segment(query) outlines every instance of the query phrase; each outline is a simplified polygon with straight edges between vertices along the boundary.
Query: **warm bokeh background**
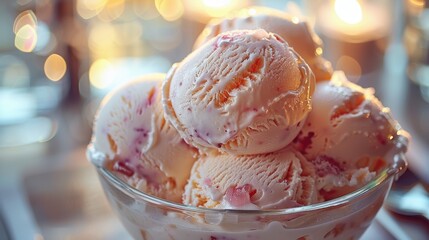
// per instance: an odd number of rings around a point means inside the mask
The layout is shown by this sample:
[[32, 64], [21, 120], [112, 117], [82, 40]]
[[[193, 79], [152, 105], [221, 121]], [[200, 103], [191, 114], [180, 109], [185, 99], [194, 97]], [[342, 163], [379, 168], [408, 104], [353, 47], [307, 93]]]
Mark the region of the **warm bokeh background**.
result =
[[[319, 49], [336, 70], [343, 70], [350, 79], [366, 87], [375, 87], [378, 96], [403, 126], [413, 137], [409, 155], [411, 169], [429, 183], [429, 126], [427, 122], [429, 116], [429, 2], [421, 0], [242, 0], [5, 0], [0, 2], [0, 239], [125, 239], [129, 237], [111, 212], [101, 191], [95, 172], [85, 158], [85, 148], [91, 138], [91, 125], [98, 103], [108, 91], [129, 80], [143, 74], [157, 72], [167, 72], [171, 65], [190, 53], [195, 39], [209, 19], [224, 16], [231, 11], [254, 5], [268, 6], [289, 12], [310, 22], [324, 42], [324, 49]], [[427, 224], [419, 219], [392, 215], [415, 240], [429, 235]], [[367, 233], [389, 238], [390, 234], [377, 224]]]

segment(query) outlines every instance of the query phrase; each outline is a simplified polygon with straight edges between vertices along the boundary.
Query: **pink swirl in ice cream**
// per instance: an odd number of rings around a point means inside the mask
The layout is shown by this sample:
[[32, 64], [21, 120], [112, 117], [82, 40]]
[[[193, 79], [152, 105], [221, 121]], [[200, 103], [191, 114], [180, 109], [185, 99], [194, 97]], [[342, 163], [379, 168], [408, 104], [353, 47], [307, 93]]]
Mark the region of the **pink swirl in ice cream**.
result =
[[314, 73], [317, 81], [330, 80], [332, 73], [332, 67], [329, 61], [325, 60], [321, 55], [323, 51], [321, 40], [305, 20], [281, 11], [264, 7], [250, 7], [252, 8], [243, 9], [228, 16], [222, 19], [215, 19], [208, 24], [197, 39], [194, 45], [194, 49], [199, 47], [212, 38], [223, 32], [242, 29], [256, 29], [260, 28], [270, 32], [275, 33], [287, 41], [290, 46], [303, 58], [310, 67]]
[[284, 40], [276, 35], [260, 29], [258, 30], [240, 30], [223, 33], [212, 39], [200, 48], [189, 55], [180, 63], [171, 69], [163, 88], [163, 98], [166, 117], [179, 132], [185, 141], [201, 149], [217, 149], [234, 154], [257, 154], [270, 152], [278, 150], [288, 145], [299, 132], [307, 115], [311, 108], [311, 97], [314, 87], [314, 76], [311, 70], [301, 57], [293, 51]]
[[195, 163], [192, 169], [190, 179], [185, 189], [183, 200], [185, 204], [201, 207], [212, 208], [241, 209], [271, 209], [288, 208], [315, 203], [319, 201], [318, 192], [315, 186], [315, 169], [300, 153], [287, 147], [286, 149], [269, 154], [236, 156], [227, 154], [204, 156]]
[[345, 185], [358, 186], [371, 180], [377, 172], [387, 166], [388, 162], [384, 159], [388, 152], [396, 149], [394, 139], [397, 134], [398, 125], [391, 117], [388, 109], [384, 107], [373, 94], [373, 89], [365, 89], [348, 81], [343, 72], [335, 72], [330, 82], [322, 82], [317, 84], [312, 103], [312, 109], [303, 128], [293, 144], [299, 150], [313, 163], [320, 178], [320, 187], [330, 191], [332, 187], [340, 187]]
[[93, 131], [93, 138], [88, 153], [93, 155], [98, 154], [101, 158], [90, 157], [93, 161], [99, 159], [95, 164], [106, 166], [132, 185], [143, 191], [169, 200], [180, 201], [183, 190], [189, 176], [189, 172], [197, 156], [197, 152], [183, 141], [175, 129], [164, 119], [161, 101], [161, 85], [165, 74], [157, 74], [143, 77], [130, 82], [110, 93], [104, 98], [95, 119]]

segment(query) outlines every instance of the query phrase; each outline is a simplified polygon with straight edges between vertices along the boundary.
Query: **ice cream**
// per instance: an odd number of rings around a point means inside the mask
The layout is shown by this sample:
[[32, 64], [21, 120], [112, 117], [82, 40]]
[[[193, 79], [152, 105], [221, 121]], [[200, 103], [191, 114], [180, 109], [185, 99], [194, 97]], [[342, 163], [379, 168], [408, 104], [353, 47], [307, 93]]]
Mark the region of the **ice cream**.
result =
[[[319, 188], [330, 191], [340, 191], [342, 195], [347, 189], [334, 189], [343, 186], [353, 186], [358, 187], [372, 179], [382, 169], [388, 165], [386, 158], [390, 151], [398, 151], [395, 145], [397, 141], [391, 141], [397, 136], [398, 124], [392, 119], [388, 109], [384, 107], [376, 98], [372, 89], [365, 89], [347, 80], [343, 72], [335, 72], [330, 81], [318, 83], [312, 100], [312, 109], [303, 128], [298, 136], [294, 141], [293, 145], [313, 163], [319, 176]], [[332, 197], [340, 193], [331, 192]]]
[[289, 208], [298, 206], [307, 205], [318, 202], [318, 192], [315, 186], [315, 169], [300, 153], [292, 149], [288, 148], [283, 150], [272, 153], [257, 155], [233, 156], [235, 155], [225, 154], [210, 156], [204, 156], [196, 162], [192, 170], [190, 179], [185, 189], [183, 200], [185, 204], [199, 207], [229, 209], [272, 209]]
[[210, 22], [197, 39], [194, 45], [194, 49], [198, 48], [204, 43], [208, 41], [212, 38], [223, 32], [241, 29], [264, 29], [268, 32], [272, 32], [277, 34], [287, 41], [290, 46], [304, 59], [313, 71], [317, 81], [327, 80], [331, 79], [332, 69], [330, 62], [324, 59], [321, 54], [323, 53], [322, 42], [306, 20], [278, 10], [264, 7], [251, 7], [234, 13], [223, 19], [217, 19]]
[[[393, 180], [407, 167], [403, 157], [408, 140], [390, 114], [375, 97], [372, 89], [364, 89], [348, 81], [342, 72], [332, 72], [329, 63], [320, 56], [322, 52], [321, 43], [307, 23], [285, 13], [261, 8], [251, 8], [207, 27], [197, 42], [195, 50], [180, 62], [173, 66], [167, 75], [150, 75], [131, 82], [109, 94], [101, 105], [95, 121], [92, 142], [88, 148], [88, 157], [97, 167], [102, 185], [125, 227], [135, 239], [285, 239], [358, 239], [368, 226], [380, 208]], [[362, 190], [347, 194], [368, 183]], [[144, 194], [152, 194], [160, 199], [150, 197]], [[115, 175], [127, 183], [116, 180]]]
[[176, 202], [180, 201], [192, 165], [197, 157], [197, 151], [184, 142], [174, 128], [165, 120], [161, 100], [161, 85], [166, 74], [155, 74], [145, 76], [130, 82], [110, 93], [103, 99], [94, 122], [92, 142], [88, 149], [89, 158], [97, 165], [106, 167], [131, 185], [147, 193]]
[[181, 62], [171, 69], [163, 86], [163, 101], [167, 120], [177, 129], [185, 141], [203, 150], [216, 149], [233, 154], [258, 154], [271, 152], [279, 150], [287, 145], [295, 138], [302, 126], [311, 107], [310, 99], [314, 89], [314, 76], [311, 70], [299, 55], [282, 39], [278, 35], [259, 30], [239, 30], [222, 33], [209, 41], [189, 55]]

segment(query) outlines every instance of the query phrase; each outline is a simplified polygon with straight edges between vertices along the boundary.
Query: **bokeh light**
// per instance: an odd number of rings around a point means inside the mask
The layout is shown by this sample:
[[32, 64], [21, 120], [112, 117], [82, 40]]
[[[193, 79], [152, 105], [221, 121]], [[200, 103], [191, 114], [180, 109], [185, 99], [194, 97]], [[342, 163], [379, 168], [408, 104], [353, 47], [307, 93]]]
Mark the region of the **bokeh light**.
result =
[[108, 1], [107, 1], [104, 7], [100, 13], [98, 14], [98, 18], [106, 22], [109, 22], [119, 18], [123, 13], [124, 12], [125, 4], [125, 0], [110, 0]]
[[255, 8], [251, 8], [246, 11], [248, 11], [247, 15], [252, 16], [256, 14], [257, 14], [257, 10]]
[[223, 8], [231, 4], [231, 0], [202, 0], [204, 5], [211, 8]]
[[[42, 44], [37, 43], [35, 48], [34, 51], [37, 54], [42, 56], [46, 56], [52, 53], [58, 46], [58, 41], [55, 35], [51, 34], [49, 38], [47, 43], [40, 43]], [[40, 37], [37, 39], [39, 39], [38, 42], [40, 42]], [[39, 34], [38, 36], [40, 36]]]
[[37, 39], [37, 34], [35, 29], [29, 25], [26, 25], [21, 28], [18, 31], [15, 37], [15, 47], [21, 51], [24, 52], [32, 52], [34, 49], [36, 45]]
[[79, 16], [84, 19], [89, 19], [96, 16], [96, 15], [102, 11], [106, 4], [107, 0], [77, 0], [76, 5], [76, 10]]
[[205, 24], [213, 18], [218, 18], [226, 16], [229, 13], [234, 10], [238, 10], [243, 8], [250, 4], [250, 1], [244, 1], [222, 0], [183, 0], [185, 7], [186, 16], [192, 19], [200, 22]]
[[134, 43], [140, 43], [141, 45], [141, 38], [143, 34], [143, 29], [142, 25], [138, 22], [134, 21], [129, 21], [131, 22], [126, 22], [119, 24], [114, 25], [116, 26], [115, 31], [117, 36], [121, 36], [120, 38], [116, 38], [116, 41], [115, 41], [117, 45], [130, 45]]
[[27, 25], [28, 25], [33, 28], [36, 28], [37, 26], [37, 18], [33, 11], [29, 10], [25, 10], [19, 14], [18, 15], [15, 19], [15, 21], [13, 27], [13, 31], [16, 35], [20, 29]]
[[294, 24], [298, 24], [300, 21], [300, 19], [298, 17], [294, 16], [293, 16], [291, 20]]
[[316, 49], [316, 53], [319, 57], [320, 56], [323, 54], [323, 49], [321, 47], [317, 47]]
[[425, 0], [408, 0], [408, 1], [411, 5], [420, 7], [424, 7], [425, 3]]
[[90, 68], [89, 73], [89, 78], [91, 85], [97, 88], [102, 89], [106, 88], [111, 85], [113, 81], [112, 79], [113, 77], [111, 73], [112, 65], [108, 60], [104, 59], [99, 59], [95, 61], [94, 61]]
[[[88, 75], [84, 74], [81, 76], [79, 90], [83, 95], [90, 87], [90, 93], [94, 96], [103, 96], [110, 90], [128, 81], [149, 73], [158, 73], [167, 72], [171, 66], [171, 62], [164, 57], [156, 56], [152, 56], [148, 57], [129, 57], [107, 58], [99, 58], [94, 61], [90, 68]], [[89, 82], [91, 85], [86, 85], [85, 81]]]
[[156, 18], [159, 17], [159, 14], [157, 10], [156, 9], [154, 1], [134, 1], [133, 4], [133, 9], [135, 14], [140, 18], [146, 20], [151, 20]]
[[34, 49], [34, 53], [35, 52], [42, 55], [47, 53], [51, 51], [55, 48], [56, 44], [56, 39], [53, 38], [55, 38], [52, 34], [48, 26], [45, 22], [41, 21], [37, 23], [37, 40], [36, 45]]
[[8, 88], [24, 88], [29, 86], [30, 82], [30, 71], [26, 63], [22, 60], [15, 56], [11, 55], [0, 55], [0, 69], [3, 69], [0, 72], [0, 86]]
[[114, 27], [110, 24], [105, 24], [99, 23], [101, 24], [94, 25], [90, 30], [88, 42], [90, 50], [94, 52], [95, 53], [108, 54], [114, 54], [115, 44], [117, 38], [117, 34]]
[[32, 52], [36, 45], [38, 37], [37, 34], [37, 19], [34, 13], [30, 10], [26, 10], [19, 14], [15, 19], [13, 30], [15, 34], [15, 47], [23, 52]]
[[338, 60], [336, 64], [335, 69], [344, 71], [344, 72], [348, 77], [350, 81], [356, 82], [359, 80], [362, 74], [362, 68], [358, 61], [355, 59], [349, 56], [345, 55], [342, 55]]
[[44, 66], [45, 75], [51, 80], [54, 81], [59, 81], [64, 76], [67, 69], [67, 65], [63, 57], [57, 54], [51, 54], [46, 60]]
[[233, 2], [235, 1], [229, 0], [203, 0], [202, 2], [204, 6], [206, 13], [211, 17], [220, 17], [224, 15], [233, 9]]
[[156, 8], [162, 17], [167, 21], [173, 21], [177, 20], [183, 16], [184, 12], [184, 7], [182, 1], [178, 0], [155, 0], [155, 4]]
[[335, 12], [340, 19], [346, 23], [351, 24], [356, 24], [362, 21], [362, 9], [358, 1], [356, 0], [336, 0], [335, 2], [334, 9], [335, 7]]

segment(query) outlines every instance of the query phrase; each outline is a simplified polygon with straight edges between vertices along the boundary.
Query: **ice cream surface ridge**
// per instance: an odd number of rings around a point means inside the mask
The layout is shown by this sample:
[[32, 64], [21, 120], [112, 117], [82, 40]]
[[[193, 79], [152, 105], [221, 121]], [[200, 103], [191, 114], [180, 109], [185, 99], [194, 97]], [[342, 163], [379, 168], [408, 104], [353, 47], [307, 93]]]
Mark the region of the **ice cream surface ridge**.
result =
[[[353, 185], [357, 187], [367, 182], [374, 177], [376, 173], [388, 165], [388, 161], [385, 157], [389, 151], [396, 148], [398, 125], [392, 118], [387, 108], [383, 107], [379, 100], [375, 98], [373, 89], [365, 89], [347, 80], [343, 72], [334, 72], [332, 79], [328, 82], [317, 83], [315, 94], [313, 96], [313, 109], [300, 133], [292, 144], [303, 153], [305, 157], [314, 163], [319, 172], [325, 172], [319, 177], [334, 179], [339, 183], [333, 185]], [[356, 171], [363, 173], [363, 167], [367, 175], [350, 181], [356, 175]], [[332, 185], [328, 184], [320, 187], [332, 188]]]
[[314, 168], [300, 153], [292, 149], [287, 149], [273, 153], [245, 156], [223, 155], [205, 156], [199, 159], [195, 164], [192, 170], [190, 180], [185, 188], [184, 199], [184, 203], [196, 206], [210, 208], [255, 209], [270, 209], [287, 208], [315, 203], [320, 200], [315, 189]]
[[314, 77], [310, 68], [284, 41], [279, 41], [275, 34], [268, 33], [263, 29], [226, 32], [217, 36], [187, 57], [172, 70], [163, 88], [166, 117], [179, 131], [184, 139], [191, 144], [208, 149], [217, 149], [242, 154], [254, 154], [278, 150], [290, 143], [300, 129], [300, 124], [305, 118], [311, 107], [310, 99], [314, 88]]
[[324, 59], [321, 54], [323, 48], [321, 39], [317, 35], [311, 28], [309, 24], [305, 19], [297, 17], [285, 12], [264, 7], [250, 7], [234, 12], [222, 19], [215, 19], [210, 22], [197, 39], [194, 45], [194, 49], [198, 48], [211, 39], [223, 32], [242, 29], [264, 29], [268, 32], [276, 33], [290, 45], [306, 62], [310, 66], [314, 73], [317, 81], [322, 81], [330, 79], [333, 71], [330, 62]]
[[131, 81], [109, 94], [103, 99], [94, 123], [93, 138], [87, 153], [92, 155], [91, 159], [95, 159], [96, 164], [105, 166], [125, 177], [129, 183], [147, 192], [176, 201], [180, 201], [183, 188], [189, 175], [189, 171], [197, 155], [197, 151], [185, 143], [175, 129], [165, 120], [161, 101], [161, 84], [166, 74], [153, 74]]

